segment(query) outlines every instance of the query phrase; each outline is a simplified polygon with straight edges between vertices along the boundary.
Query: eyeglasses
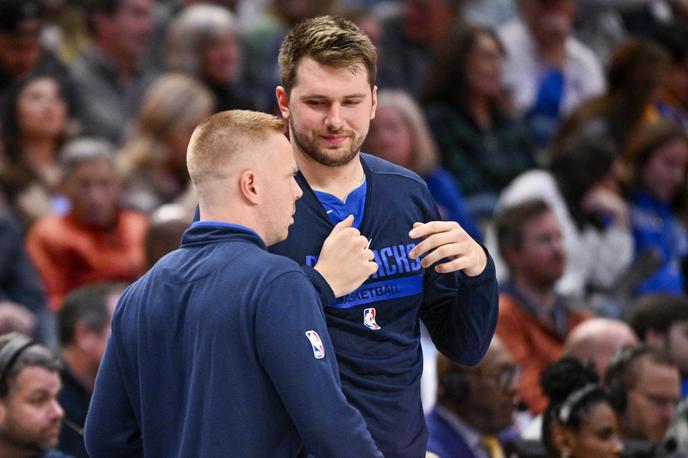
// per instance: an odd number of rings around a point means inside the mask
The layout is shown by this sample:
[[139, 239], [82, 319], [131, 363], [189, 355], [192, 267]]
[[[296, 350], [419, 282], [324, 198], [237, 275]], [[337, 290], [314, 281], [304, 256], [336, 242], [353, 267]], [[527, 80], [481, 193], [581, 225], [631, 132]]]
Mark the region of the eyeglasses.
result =
[[475, 373], [478, 376], [494, 380], [501, 389], [507, 389], [511, 387], [514, 382], [520, 378], [521, 370], [519, 366], [513, 365], [505, 365], [500, 366], [496, 371], [479, 371]]
[[679, 401], [678, 397], [671, 397], [653, 394], [642, 391], [637, 389], [635, 390], [631, 390], [638, 393], [657, 407], [662, 408], [668, 407], [675, 408]]

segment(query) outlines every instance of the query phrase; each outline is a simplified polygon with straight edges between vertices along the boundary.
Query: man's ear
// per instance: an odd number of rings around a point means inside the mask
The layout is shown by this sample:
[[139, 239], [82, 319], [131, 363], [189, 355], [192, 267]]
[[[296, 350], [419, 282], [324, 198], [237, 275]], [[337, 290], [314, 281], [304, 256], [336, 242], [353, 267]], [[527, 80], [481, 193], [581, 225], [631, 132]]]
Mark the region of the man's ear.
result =
[[289, 118], [289, 100], [287, 92], [283, 86], [277, 86], [276, 91], [276, 96], [279, 108], [283, 118], [285, 120]]
[[259, 202], [259, 196], [257, 179], [256, 175], [254, 171], [249, 169], [241, 173], [239, 177], [239, 188], [240, 192], [244, 199], [254, 205]]
[[372, 90], [372, 105], [370, 118], [371, 120], [375, 118], [377, 106], [377, 89], [378, 89], [376, 85], [373, 85]]

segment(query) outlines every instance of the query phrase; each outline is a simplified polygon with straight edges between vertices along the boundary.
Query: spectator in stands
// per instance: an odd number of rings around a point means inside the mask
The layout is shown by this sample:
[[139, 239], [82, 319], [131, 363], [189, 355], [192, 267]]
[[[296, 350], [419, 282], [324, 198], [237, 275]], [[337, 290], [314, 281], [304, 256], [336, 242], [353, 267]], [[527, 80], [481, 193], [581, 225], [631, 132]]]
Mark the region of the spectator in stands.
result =
[[65, 79], [67, 75], [67, 69], [58, 58], [44, 48], [41, 42], [41, 37], [43, 22], [42, 18], [44, 6], [42, 0], [0, 0], [0, 96], [2, 96], [12, 83], [34, 71], [38, 71]]
[[81, 287], [70, 292], [65, 299], [63, 307], [58, 314], [58, 324], [60, 343], [60, 352], [63, 363], [63, 367], [60, 373], [62, 386], [58, 399], [65, 413], [59, 441], [59, 449], [78, 458], [89, 458], [84, 445], [83, 429], [95, 381], [97, 371], [104, 352], [110, 332], [110, 322], [118, 299], [126, 284], [104, 282]]
[[217, 5], [199, 4], [186, 7], [174, 20], [170, 26], [167, 37], [166, 54], [167, 68], [172, 71], [183, 72], [195, 78], [206, 86], [213, 93], [215, 100], [213, 112], [237, 108], [249, 108], [253, 105], [251, 101], [245, 98], [240, 79], [240, 70], [241, 48], [233, 15], [230, 11]]
[[70, 458], [60, 452], [52, 450], [58, 443], [60, 426], [64, 413], [57, 399], [61, 384], [58, 371], [61, 367], [60, 361], [46, 348], [17, 333], [11, 333], [0, 337], [0, 414], [0, 456], [7, 457]]
[[136, 109], [149, 78], [140, 67], [140, 58], [145, 50], [152, 27], [152, 16], [153, 0], [97, 0], [90, 3], [87, 15], [87, 22], [91, 36], [91, 47], [78, 58], [70, 64], [70, 71], [78, 87], [80, 119], [85, 134], [105, 138], [114, 143], [118, 143], [121, 139], [129, 121]]
[[535, 146], [526, 125], [513, 119], [504, 107], [504, 94], [502, 84], [502, 66], [504, 50], [500, 41], [491, 29], [479, 26], [462, 25], [451, 29], [431, 68], [423, 97], [430, 126], [439, 146], [443, 164], [457, 179], [469, 202], [469, 207], [475, 216], [491, 217], [499, 192], [517, 175], [535, 166]]
[[290, 29], [304, 19], [334, 13], [337, 9], [337, 0], [271, 0], [267, 9], [246, 27], [242, 35], [245, 55], [244, 80], [249, 88], [250, 97], [255, 107], [263, 111], [276, 113], [278, 109], [275, 97], [275, 87], [280, 84], [278, 61], [279, 50], [282, 42]]
[[379, 90], [375, 120], [372, 120], [366, 143], [366, 151], [418, 173], [426, 182], [431, 193], [437, 204], [444, 219], [458, 221], [465, 230], [475, 239], [482, 240], [482, 235], [465, 206], [460, 187], [454, 177], [440, 166], [438, 151], [422, 112], [412, 97], [406, 92], [399, 90]]
[[539, 386], [539, 379], [544, 368], [560, 358], [565, 338], [574, 327], [588, 317], [585, 313], [571, 309], [565, 299], [555, 291], [555, 284], [563, 274], [566, 254], [564, 250], [560, 225], [554, 213], [543, 200], [529, 200], [504, 209], [498, 216], [496, 223], [500, 252], [509, 268], [509, 281], [501, 284], [500, 307], [497, 334], [509, 349], [515, 360], [524, 370], [519, 387], [519, 395], [533, 414], [540, 414], [546, 406], [546, 400]]
[[633, 141], [636, 133], [648, 118], [648, 113], [657, 91], [669, 68], [669, 59], [666, 53], [657, 45], [651, 42], [634, 39], [629, 39], [614, 50], [607, 74], [608, 92], [592, 98], [583, 103], [566, 118], [556, 133], [553, 143], [561, 144], [578, 130], [591, 123], [603, 123], [607, 128], [609, 137], [616, 146], [618, 153], [622, 154]]
[[517, 111], [526, 117], [540, 142], [544, 145], [554, 132], [559, 120], [587, 99], [603, 92], [605, 84], [601, 66], [596, 56], [572, 35], [572, 27], [576, 16], [577, 0], [518, 0], [521, 16], [499, 28], [499, 35], [506, 48], [506, 59], [503, 73], [506, 84], [512, 95]]
[[16, 82], [8, 91], [2, 113], [2, 137], [5, 153], [5, 161], [0, 167], [0, 189], [9, 206], [19, 218], [24, 227], [28, 228], [36, 219], [52, 213], [64, 213], [67, 209], [67, 202], [59, 189], [60, 179], [58, 151], [70, 134], [70, 126], [69, 122], [70, 110], [64, 96], [63, 85], [54, 77], [44, 74], [33, 74]]
[[192, 222], [195, 209], [195, 205], [188, 209], [178, 204], [166, 204], [157, 209], [151, 216], [150, 223], [145, 239], [146, 269], [150, 268], [161, 258], [168, 253], [179, 248], [184, 231], [189, 228]]
[[624, 448], [619, 436], [619, 426], [613, 407], [615, 403], [613, 395], [599, 386], [596, 372], [574, 358], [563, 358], [545, 369], [541, 380], [542, 388], [549, 398], [542, 425], [542, 436], [547, 456], [553, 458], [619, 458]]
[[629, 321], [636, 333], [643, 342], [648, 345], [666, 352], [678, 366], [682, 377], [682, 396], [688, 395], [688, 298], [683, 295], [657, 294], [648, 294], [640, 297], [628, 306], [631, 310]]
[[[553, 150], [548, 170], [532, 170], [519, 175], [500, 195], [498, 210], [529, 199], [540, 198], [548, 203], [560, 224], [566, 258], [564, 273], [557, 285], [557, 291], [565, 295], [585, 299], [591, 291], [600, 290], [607, 291], [630, 266], [633, 255], [633, 239], [629, 228], [627, 206], [618, 192], [615, 175], [616, 148], [607, 138], [606, 129], [603, 125], [591, 124], [570, 138], [564, 145]], [[492, 235], [488, 233], [488, 246]]]
[[381, 41], [383, 52], [380, 58], [377, 79], [379, 88], [390, 88], [403, 89], [416, 96], [420, 94], [424, 86], [437, 49], [442, 46], [442, 41], [448, 30], [460, 21], [460, 0], [405, 0], [398, 3], [398, 8], [387, 16], [381, 19], [382, 35]]
[[162, 204], [173, 202], [190, 186], [185, 160], [188, 143], [194, 128], [204, 119], [211, 114], [214, 102], [212, 94], [201, 84], [189, 76], [182, 74], [166, 74], [154, 82], [144, 96], [137, 117], [133, 120], [132, 130], [117, 158], [121, 176], [125, 177], [123, 203], [127, 207], [150, 214]]
[[654, 102], [654, 108], [658, 116], [673, 122], [688, 130], [688, 23], [683, 24], [670, 24], [662, 26], [655, 32], [653, 39], [671, 56], [671, 64], [668, 74], [663, 80], [657, 97]]
[[687, 288], [682, 267], [682, 263], [688, 253], [688, 233], [680, 217], [685, 209], [688, 166], [688, 132], [666, 120], [655, 123], [648, 124], [637, 134], [637, 139], [629, 148], [624, 157], [626, 167], [624, 180], [626, 195], [630, 205], [630, 218], [635, 244], [636, 258], [646, 251], [653, 251], [658, 258], [658, 265], [656, 270], [645, 277], [635, 290], [636, 294], [659, 292], [683, 294]]
[[465, 458], [504, 457], [504, 452], [499, 436], [513, 425], [514, 402], [519, 371], [507, 349], [498, 337], [494, 337], [486, 354], [478, 365], [471, 367], [462, 366], [452, 362], [440, 354], [437, 363], [437, 403], [426, 418], [429, 436], [427, 449], [441, 458]]
[[638, 344], [638, 338], [633, 328], [623, 321], [615, 319], [597, 317], [586, 320], [574, 328], [564, 342], [563, 355], [578, 359], [581, 363], [587, 366], [592, 365], [601, 381], [613, 356], [622, 348]]
[[55, 338], [54, 326], [51, 313], [48, 309], [45, 294], [39, 277], [28, 257], [24, 248], [24, 238], [20, 227], [15, 220], [13, 215], [4, 209], [0, 209], [0, 333], [16, 331], [26, 335], [30, 335], [49, 346], [53, 346]]
[[77, 139], [67, 144], [62, 153], [62, 169], [65, 192], [70, 201], [71, 211], [65, 215], [56, 215], [45, 217], [34, 224], [27, 236], [27, 249], [45, 284], [52, 309], [58, 311], [61, 307], [64, 296], [73, 289], [86, 284], [107, 280], [133, 281], [141, 274], [145, 261], [143, 243], [148, 224], [145, 215], [119, 208], [120, 186], [113, 159], [111, 146], [104, 142], [92, 139]]
[[680, 392], [680, 374], [677, 366], [666, 354], [652, 347], [640, 345], [623, 349], [612, 359], [605, 376], [605, 385], [624, 393], [625, 405], [621, 419], [621, 435], [624, 440], [635, 441], [648, 441], [657, 443], [664, 438], [677, 406]]

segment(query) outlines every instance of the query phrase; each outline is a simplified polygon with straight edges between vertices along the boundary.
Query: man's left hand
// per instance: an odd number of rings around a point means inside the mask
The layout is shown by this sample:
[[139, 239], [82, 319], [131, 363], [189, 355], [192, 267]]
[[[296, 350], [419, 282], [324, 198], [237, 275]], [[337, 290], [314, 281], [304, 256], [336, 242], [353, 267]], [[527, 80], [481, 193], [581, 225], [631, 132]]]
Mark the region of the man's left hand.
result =
[[435, 265], [434, 270], [439, 273], [449, 273], [461, 270], [470, 277], [476, 276], [483, 272], [487, 264], [487, 256], [484, 250], [457, 222], [449, 221], [434, 221], [426, 223], [415, 222], [409, 235], [412, 239], [425, 238], [409, 254], [413, 260], [425, 256], [422, 260], [421, 264], [425, 269], [446, 257], [449, 261]]

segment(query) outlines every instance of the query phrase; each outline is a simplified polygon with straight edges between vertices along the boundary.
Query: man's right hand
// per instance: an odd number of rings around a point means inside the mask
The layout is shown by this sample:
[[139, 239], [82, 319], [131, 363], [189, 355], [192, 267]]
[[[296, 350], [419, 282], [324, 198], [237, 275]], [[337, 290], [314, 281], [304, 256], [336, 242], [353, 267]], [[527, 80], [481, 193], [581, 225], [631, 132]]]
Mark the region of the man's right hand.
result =
[[341, 297], [354, 291], [368, 279], [370, 275], [377, 271], [378, 267], [374, 260], [374, 254], [368, 247], [368, 239], [360, 234], [358, 230], [352, 226], [354, 219], [353, 214], [349, 216], [336, 225], [323, 244], [318, 261], [314, 267], [325, 279], [333, 291], [335, 297]]

